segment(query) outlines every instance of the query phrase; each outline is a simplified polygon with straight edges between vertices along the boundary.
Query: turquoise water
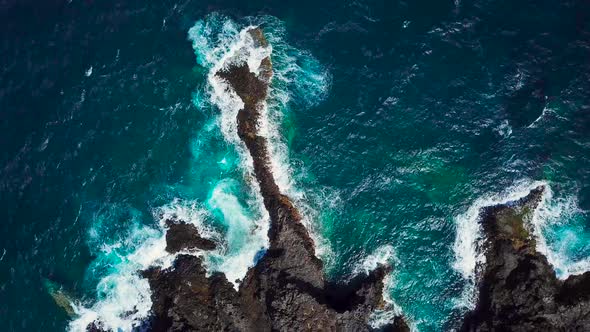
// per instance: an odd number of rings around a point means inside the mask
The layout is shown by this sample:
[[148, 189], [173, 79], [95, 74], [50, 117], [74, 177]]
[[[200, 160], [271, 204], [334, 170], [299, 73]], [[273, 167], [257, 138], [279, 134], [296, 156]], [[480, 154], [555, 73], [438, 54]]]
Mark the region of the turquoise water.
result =
[[[267, 245], [268, 219], [251, 173], [249, 157], [235, 134], [235, 102], [209, 75], [239, 44], [254, 52], [270, 51], [275, 73], [263, 128], [271, 144], [273, 171], [282, 190], [292, 197], [303, 214], [331, 279], [339, 281], [385, 260], [395, 265], [386, 290], [392, 309], [403, 312], [419, 331], [444, 331], [456, 328], [462, 314], [473, 304], [475, 263], [483, 258], [474, 248], [478, 240], [477, 207], [518, 197], [538, 182], [551, 187], [533, 222], [540, 246], [561, 277], [588, 270], [590, 256], [588, 218], [590, 203], [590, 68], [588, 63], [590, 8], [582, 2], [435, 2], [389, 3], [356, 1], [345, 4], [304, 2], [291, 6], [277, 2], [185, 2], [112, 4], [75, 1], [64, 3], [5, 5], [3, 13], [0, 109], [1, 174], [0, 273], [0, 316], [7, 331], [80, 329], [97, 317], [113, 328], [132, 329], [149, 311], [149, 288], [135, 272], [151, 265], [168, 266], [174, 258], [164, 252], [163, 220], [174, 216], [196, 224], [204, 235], [223, 244], [204, 258], [210, 271], [224, 271], [231, 282], [240, 279]], [[273, 50], [252, 50], [240, 32], [249, 25], [262, 25]], [[48, 279], [76, 303], [77, 317], [72, 318], [52, 300]]]

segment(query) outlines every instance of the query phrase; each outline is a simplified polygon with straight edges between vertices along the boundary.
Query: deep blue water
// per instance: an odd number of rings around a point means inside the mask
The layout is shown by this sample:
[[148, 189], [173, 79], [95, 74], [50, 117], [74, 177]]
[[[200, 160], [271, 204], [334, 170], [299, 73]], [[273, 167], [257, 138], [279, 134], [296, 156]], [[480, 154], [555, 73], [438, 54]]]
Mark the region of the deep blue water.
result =
[[[150, 309], [145, 281], [134, 272], [151, 264], [166, 265], [170, 259], [162, 250], [162, 218], [174, 215], [195, 223], [205, 235], [223, 243], [221, 249], [205, 257], [209, 268], [225, 272], [230, 280], [239, 279], [265, 247], [267, 219], [249, 172], [249, 161], [232, 131], [232, 107], [220, 99], [207, 75], [240, 40], [240, 31], [249, 25], [261, 25], [270, 41], [275, 72], [266, 123], [273, 150], [275, 174], [281, 187], [303, 211], [331, 279], [344, 279], [382, 260], [395, 265], [387, 290], [392, 309], [403, 312], [419, 331], [447, 331], [456, 327], [464, 312], [473, 304], [473, 266], [480, 256], [472, 247], [478, 236], [476, 208], [524, 194], [534, 183], [547, 183], [551, 189], [535, 219], [534, 232], [560, 277], [590, 269], [590, 63], [590, 4], [586, 1], [423, 1], [403, 2], [351, 1], [346, 3], [307, 1], [196, 1], [152, 3], [72, 0], [39, 2], [0, 2], [0, 212], [0, 320], [5, 331], [61, 331], [83, 325], [84, 319], [95, 317], [123, 330], [130, 329]], [[76, 303], [77, 316], [71, 318], [52, 297], [64, 296]]]

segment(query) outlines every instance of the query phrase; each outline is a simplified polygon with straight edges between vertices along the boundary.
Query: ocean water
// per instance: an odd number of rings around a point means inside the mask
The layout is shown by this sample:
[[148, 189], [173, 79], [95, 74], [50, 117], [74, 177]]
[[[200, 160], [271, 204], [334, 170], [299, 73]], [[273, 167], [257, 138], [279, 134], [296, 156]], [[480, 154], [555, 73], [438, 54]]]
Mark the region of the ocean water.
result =
[[[151, 266], [170, 266], [175, 256], [165, 253], [165, 219], [178, 218], [197, 225], [203, 235], [222, 244], [212, 253], [188, 252], [204, 256], [208, 271], [223, 271], [236, 285], [267, 247], [268, 218], [253, 176], [250, 157], [236, 135], [235, 116], [241, 101], [211, 74], [231, 61], [247, 61], [252, 68], [270, 53], [275, 73], [260, 128], [270, 143], [272, 167], [280, 189], [291, 197], [302, 212], [330, 280], [344, 280], [386, 261], [395, 267], [387, 282], [385, 297], [393, 309], [374, 313], [374, 326], [396, 313], [403, 313], [418, 331], [448, 331], [457, 327], [464, 312], [474, 306], [476, 267], [486, 259], [475, 249], [482, 239], [476, 216], [480, 207], [520, 198], [539, 183], [549, 186], [530, 228], [561, 279], [590, 269], [590, 41], [590, 5], [584, 1], [441, 1], [387, 2], [368, 1], [287, 3], [279, 1], [171, 1], [159, 2], [70, 1], [8, 1], [1, 4], [0, 111], [0, 317], [3, 331], [79, 331], [96, 318], [114, 330], [128, 331], [139, 328], [151, 305], [149, 286], [136, 272]], [[262, 26], [271, 46], [257, 49], [244, 31], [249, 26]], [[72, 301], [73, 316], [57, 304]]]

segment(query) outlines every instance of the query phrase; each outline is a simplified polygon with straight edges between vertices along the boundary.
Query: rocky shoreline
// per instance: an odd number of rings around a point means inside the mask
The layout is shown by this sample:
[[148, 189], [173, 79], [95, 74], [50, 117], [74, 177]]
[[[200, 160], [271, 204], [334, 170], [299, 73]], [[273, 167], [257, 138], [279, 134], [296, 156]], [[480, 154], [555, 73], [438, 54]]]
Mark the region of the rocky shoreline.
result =
[[[380, 266], [366, 275], [359, 275], [345, 284], [332, 284], [325, 279], [322, 261], [316, 257], [314, 243], [301, 221], [301, 216], [289, 197], [280, 192], [271, 170], [267, 140], [257, 132], [260, 112], [265, 103], [272, 74], [272, 62], [267, 56], [261, 62], [257, 72], [252, 72], [245, 61], [232, 64], [214, 74], [228, 84], [242, 100], [244, 105], [237, 115], [238, 134], [252, 157], [255, 177], [270, 218], [269, 247], [261, 259], [250, 269], [236, 290], [223, 273], [207, 274], [200, 256], [180, 254], [170, 269], [151, 268], [141, 273], [149, 282], [152, 293], [152, 316], [143, 328], [154, 331], [370, 331], [369, 318], [373, 312], [386, 306], [383, 299], [384, 279], [391, 270], [391, 266]], [[460, 329], [464, 331], [578, 331], [590, 330], [590, 272], [560, 281], [545, 257], [537, 251], [534, 237], [530, 232], [530, 221], [547, 188], [541, 185], [519, 200], [485, 208], [480, 211], [480, 219], [486, 240], [481, 250], [485, 250], [486, 264], [480, 267], [479, 298], [475, 309], [466, 315]], [[174, 253], [195, 249], [206, 251], [215, 249], [217, 243], [201, 237], [195, 227], [180, 220], [167, 220], [167, 252]], [[409, 327], [399, 315], [381, 329], [389, 331], [409, 331]], [[268, 46], [261, 28], [251, 28], [248, 32], [258, 48]], [[87, 327], [89, 331], [101, 331], [100, 324], [94, 323]]]
[[555, 272], [545, 256], [537, 251], [534, 237], [530, 232], [530, 223], [535, 210], [541, 202], [545, 187], [539, 186], [531, 191], [527, 196], [519, 200], [499, 205], [484, 208], [479, 215], [486, 238], [484, 248], [486, 255], [486, 261], [479, 285], [479, 298], [475, 309], [466, 315], [461, 331], [590, 331], [590, 272], [570, 277], [563, 281], [557, 278]]
[[[221, 272], [207, 276], [201, 257], [180, 254], [170, 269], [151, 268], [141, 273], [148, 279], [152, 293], [152, 317], [145, 328], [154, 331], [371, 331], [368, 320], [375, 309], [384, 309], [385, 305], [382, 295], [385, 278], [391, 268], [383, 265], [366, 275], [359, 275], [346, 284], [333, 284], [325, 280], [322, 261], [316, 257], [314, 243], [301, 221], [301, 216], [289, 198], [280, 192], [270, 168], [269, 155], [266, 139], [258, 134], [258, 123], [261, 108], [266, 100], [270, 81], [272, 77], [272, 66], [270, 58], [266, 57], [261, 62], [258, 73], [252, 73], [246, 62], [234, 64], [217, 72], [217, 76], [225, 80], [243, 101], [244, 106], [237, 115], [238, 134], [252, 156], [254, 171], [271, 223], [269, 233], [270, 246], [262, 258], [247, 273], [237, 291]], [[178, 220], [168, 220], [167, 251], [174, 253], [188, 249], [213, 250], [216, 244], [200, 237], [195, 227]], [[267, 47], [267, 42], [260, 28], [252, 28], [248, 32], [258, 47]], [[383, 330], [396, 331], [410, 331], [401, 317], [397, 317]], [[99, 326], [92, 324], [88, 330], [99, 330]]]

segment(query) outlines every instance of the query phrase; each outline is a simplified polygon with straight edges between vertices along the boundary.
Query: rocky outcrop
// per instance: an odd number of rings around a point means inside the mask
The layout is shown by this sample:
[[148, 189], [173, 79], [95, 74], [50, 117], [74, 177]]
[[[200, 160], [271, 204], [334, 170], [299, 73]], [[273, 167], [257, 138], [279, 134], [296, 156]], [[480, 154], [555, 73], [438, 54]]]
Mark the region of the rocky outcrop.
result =
[[211, 240], [203, 238], [199, 235], [197, 228], [193, 225], [181, 221], [167, 220], [166, 223], [169, 227], [166, 233], [166, 240], [167, 244], [166, 251], [172, 253], [176, 253], [185, 250], [195, 249], [208, 250], [214, 250], [216, 247], [215, 243]]
[[200, 257], [188, 255], [179, 255], [174, 263], [173, 268], [165, 270], [153, 268], [143, 272], [143, 276], [149, 280], [152, 296], [152, 310], [153, 316], [150, 331], [253, 331], [255, 325], [241, 305], [237, 292], [223, 274], [216, 273], [208, 277]]
[[[238, 134], [252, 156], [254, 171], [271, 223], [269, 233], [269, 248], [261, 259], [247, 273], [238, 290], [220, 273], [207, 276], [201, 258], [188, 255], [179, 255], [172, 268], [164, 270], [153, 268], [143, 272], [152, 289], [153, 315], [150, 325], [152, 330], [165, 331], [215, 331], [219, 330], [242, 331], [369, 331], [368, 318], [375, 309], [384, 307], [382, 295], [384, 285], [383, 280], [390, 271], [389, 267], [381, 266], [367, 275], [358, 276], [346, 284], [333, 284], [325, 280], [322, 261], [315, 256], [314, 243], [302, 223], [300, 214], [289, 198], [280, 192], [270, 168], [267, 140], [258, 134], [258, 122], [261, 109], [265, 103], [272, 74], [271, 58], [267, 57], [262, 60], [257, 73], [251, 72], [246, 62], [231, 64], [215, 74], [230, 85], [245, 104], [237, 116]], [[210, 251], [216, 245], [200, 237], [196, 229], [186, 224], [170, 222], [167, 237], [167, 251], [174, 252], [194, 248]], [[266, 46], [266, 41], [260, 28], [253, 28], [248, 32], [258, 46]], [[399, 316], [385, 329], [392, 331], [409, 331], [408, 327]]]
[[536, 251], [535, 239], [529, 232], [531, 218], [542, 198], [545, 187], [541, 186], [531, 191], [527, 196], [517, 201], [485, 208], [481, 212], [481, 222], [487, 239], [485, 243], [486, 261], [479, 287], [479, 299], [475, 309], [467, 315], [463, 323], [462, 331], [590, 331], [590, 273], [570, 277], [564, 281], [559, 280], [545, 256]]

